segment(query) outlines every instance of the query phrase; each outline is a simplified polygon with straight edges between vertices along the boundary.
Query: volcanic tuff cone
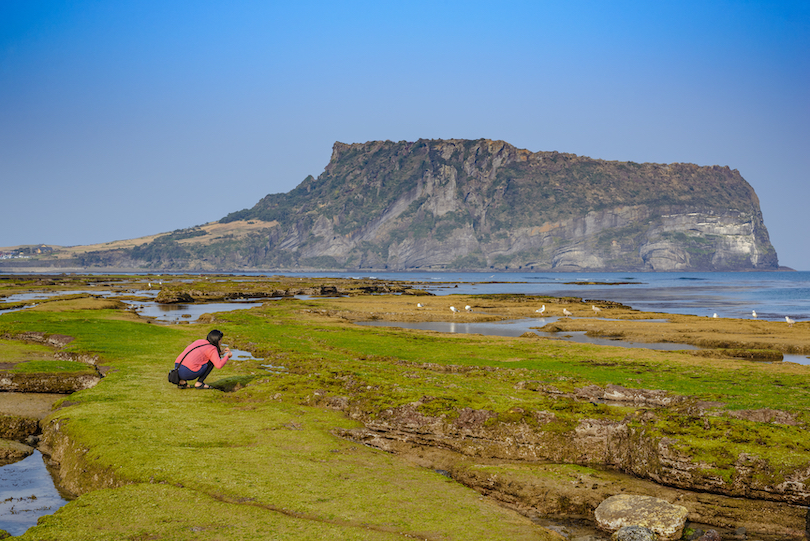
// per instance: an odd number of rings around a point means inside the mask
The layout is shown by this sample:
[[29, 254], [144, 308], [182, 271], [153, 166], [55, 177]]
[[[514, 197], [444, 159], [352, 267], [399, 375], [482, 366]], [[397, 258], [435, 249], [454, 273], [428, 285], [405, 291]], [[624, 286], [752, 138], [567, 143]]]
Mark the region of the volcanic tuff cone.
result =
[[289, 193], [268, 195], [251, 208], [228, 215], [217, 224], [244, 225], [249, 234], [216, 237], [209, 232], [210, 224], [157, 237], [149, 243], [119, 252], [121, 258], [153, 268], [228, 269], [236, 267], [283, 268], [482, 270], [718, 270], [777, 269], [777, 256], [769, 240], [755, 192], [737, 171], [727, 167], [606, 161], [555, 152], [530, 152], [501, 141], [479, 140], [419, 140], [415, 142], [378, 141], [359, 144], [335, 143], [329, 164], [318, 178], [308, 177]]

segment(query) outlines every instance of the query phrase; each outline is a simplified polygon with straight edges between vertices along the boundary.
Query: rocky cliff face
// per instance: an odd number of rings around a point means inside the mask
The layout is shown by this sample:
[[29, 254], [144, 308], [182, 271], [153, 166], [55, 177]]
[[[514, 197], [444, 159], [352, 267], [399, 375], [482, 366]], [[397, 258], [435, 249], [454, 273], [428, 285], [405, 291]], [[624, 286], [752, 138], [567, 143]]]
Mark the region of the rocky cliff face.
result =
[[736, 170], [718, 166], [702, 167], [691, 164], [642, 164], [606, 161], [555, 152], [528, 152], [501, 141], [479, 140], [421, 140], [414, 142], [379, 141], [360, 144], [335, 143], [329, 164], [318, 178], [309, 177], [290, 193], [268, 195], [252, 208], [230, 214], [219, 223], [266, 224], [266, 230], [236, 240], [212, 239], [201, 231], [178, 232], [127, 252], [125, 258], [157, 268], [229, 268], [223, 262], [257, 268], [324, 268], [410, 270], [640, 270], [663, 271], [770, 270], [778, 268], [777, 256], [769, 240], [755, 192]]

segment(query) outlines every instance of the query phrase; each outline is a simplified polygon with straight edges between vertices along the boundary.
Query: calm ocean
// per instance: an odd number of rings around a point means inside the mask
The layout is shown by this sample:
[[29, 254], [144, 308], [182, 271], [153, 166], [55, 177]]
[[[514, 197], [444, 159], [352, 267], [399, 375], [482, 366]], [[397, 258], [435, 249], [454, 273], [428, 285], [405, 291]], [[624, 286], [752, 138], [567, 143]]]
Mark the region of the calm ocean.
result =
[[425, 289], [438, 295], [463, 294], [520, 293], [528, 295], [568, 296], [618, 302], [639, 310], [707, 316], [717, 313], [719, 317], [736, 318], [751, 318], [753, 309], [760, 320], [784, 320], [785, 315], [797, 320], [810, 319], [810, 271], [796, 272], [777, 272], [601, 273], [593, 272], [571, 273], [454, 273], [446, 272], [362, 273], [354, 272], [276, 273], [292, 276], [359, 278], [374, 278], [393, 281], [398, 280], [423, 283]]

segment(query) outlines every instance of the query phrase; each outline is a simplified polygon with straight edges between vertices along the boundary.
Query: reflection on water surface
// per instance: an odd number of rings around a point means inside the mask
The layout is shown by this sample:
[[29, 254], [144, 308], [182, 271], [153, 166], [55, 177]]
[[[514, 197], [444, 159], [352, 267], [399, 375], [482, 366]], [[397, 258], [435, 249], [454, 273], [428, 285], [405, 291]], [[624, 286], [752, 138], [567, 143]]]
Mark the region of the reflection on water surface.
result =
[[[532, 318], [499, 322], [469, 323], [443, 322], [394, 322], [378, 321], [358, 322], [357, 325], [394, 327], [452, 333], [478, 334], [492, 336], [518, 337], [529, 331], [539, 336], [586, 344], [615, 346], [619, 347], [649, 349], [664, 351], [691, 350], [701, 349], [692, 345], [663, 342], [659, 343], [647, 343], [586, 336], [584, 331], [557, 333], [549, 333], [540, 331], [532, 327], [541, 327], [558, 319], [558, 317], [547, 317], [543, 318]], [[784, 354], [784, 362], [791, 362], [810, 366], [810, 358], [804, 355]], [[647, 320], [651, 322], [662, 320]]]
[[185, 321], [194, 322], [204, 313], [224, 312], [241, 309], [248, 309], [262, 304], [260, 302], [250, 301], [233, 301], [229, 302], [196, 304], [159, 304], [155, 302], [134, 302], [128, 303], [136, 306], [136, 312], [143, 317], [152, 317], [159, 321], [174, 322]]
[[528, 332], [534, 333], [538, 336], [565, 340], [580, 343], [588, 344], [673, 351], [678, 350], [695, 350], [700, 348], [691, 345], [668, 343], [645, 343], [586, 336], [584, 331], [557, 333], [543, 332], [535, 328], [557, 321], [559, 317], [547, 317], [543, 318], [532, 318], [499, 322], [467, 323], [445, 322], [391, 322], [379, 321], [359, 322], [358, 325], [396, 327], [424, 330], [430, 330], [440, 332], [478, 334], [492, 336], [518, 337]]

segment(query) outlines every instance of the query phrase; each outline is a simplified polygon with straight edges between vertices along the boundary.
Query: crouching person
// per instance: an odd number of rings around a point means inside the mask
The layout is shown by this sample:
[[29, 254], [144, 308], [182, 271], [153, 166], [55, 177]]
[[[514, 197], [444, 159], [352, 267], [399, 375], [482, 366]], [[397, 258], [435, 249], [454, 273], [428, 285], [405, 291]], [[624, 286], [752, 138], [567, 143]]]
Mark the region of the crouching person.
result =
[[224, 333], [218, 330], [212, 330], [208, 334], [206, 339], [197, 340], [185, 348], [175, 361], [175, 366], [179, 371], [180, 380], [178, 385], [180, 389], [188, 388], [191, 380], [197, 380], [193, 388], [198, 389], [212, 389], [205, 382], [206, 378], [214, 368], [222, 368], [232, 356], [230, 349], [226, 346], [224, 356], [220, 344]]

